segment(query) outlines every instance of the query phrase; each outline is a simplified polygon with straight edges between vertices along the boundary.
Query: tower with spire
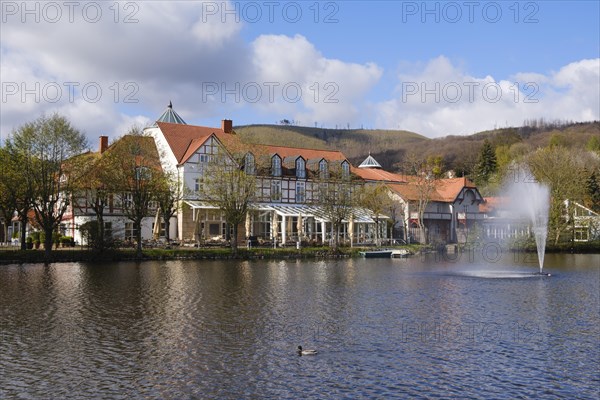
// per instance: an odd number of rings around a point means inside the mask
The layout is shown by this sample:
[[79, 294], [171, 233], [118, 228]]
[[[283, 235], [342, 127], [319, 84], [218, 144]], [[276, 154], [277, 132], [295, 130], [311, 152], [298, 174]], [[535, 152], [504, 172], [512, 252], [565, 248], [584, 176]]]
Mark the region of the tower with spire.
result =
[[177, 112], [173, 110], [173, 106], [171, 100], [168, 105], [167, 108], [163, 113], [156, 121], [153, 126], [153, 128], [157, 126], [156, 122], [163, 122], [187, 125], [187, 123], [181, 118]]

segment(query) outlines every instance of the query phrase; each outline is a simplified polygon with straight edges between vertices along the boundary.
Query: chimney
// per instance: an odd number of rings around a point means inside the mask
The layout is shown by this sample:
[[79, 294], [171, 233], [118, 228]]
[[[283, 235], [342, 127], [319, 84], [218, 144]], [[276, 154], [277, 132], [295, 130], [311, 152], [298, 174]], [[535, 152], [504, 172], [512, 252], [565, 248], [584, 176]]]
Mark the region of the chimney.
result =
[[232, 125], [232, 120], [224, 119], [223, 121], [222, 119], [221, 129], [226, 133], [231, 133], [233, 132]]
[[102, 154], [108, 147], [108, 136], [100, 136], [100, 140], [99, 153]]

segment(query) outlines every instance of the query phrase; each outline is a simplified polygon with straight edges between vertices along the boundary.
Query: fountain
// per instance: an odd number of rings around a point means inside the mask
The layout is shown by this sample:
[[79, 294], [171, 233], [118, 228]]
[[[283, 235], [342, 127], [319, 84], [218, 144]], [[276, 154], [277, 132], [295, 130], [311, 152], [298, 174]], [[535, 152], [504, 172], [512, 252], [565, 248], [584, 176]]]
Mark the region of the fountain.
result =
[[516, 179], [508, 185], [508, 192], [510, 200], [510, 211], [522, 218], [526, 218], [531, 222], [536, 244], [539, 266], [539, 274], [548, 275], [543, 273], [543, 267], [547, 235], [550, 194], [549, 187], [536, 181], [530, 171], [525, 167], [521, 166], [517, 171]]

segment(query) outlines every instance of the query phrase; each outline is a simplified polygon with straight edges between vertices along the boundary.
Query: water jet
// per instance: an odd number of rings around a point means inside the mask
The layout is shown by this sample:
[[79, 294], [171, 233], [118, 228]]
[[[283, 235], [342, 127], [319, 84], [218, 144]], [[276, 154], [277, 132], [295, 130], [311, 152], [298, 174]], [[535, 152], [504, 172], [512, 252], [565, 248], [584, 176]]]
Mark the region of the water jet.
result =
[[521, 166], [518, 171], [517, 178], [508, 185], [508, 192], [510, 199], [510, 203], [511, 211], [520, 218], [526, 218], [531, 223], [532, 229], [535, 239], [539, 265], [539, 274], [544, 275], [543, 268], [548, 226], [548, 218], [550, 202], [550, 192], [549, 187], [536, 181], [527, 167]]

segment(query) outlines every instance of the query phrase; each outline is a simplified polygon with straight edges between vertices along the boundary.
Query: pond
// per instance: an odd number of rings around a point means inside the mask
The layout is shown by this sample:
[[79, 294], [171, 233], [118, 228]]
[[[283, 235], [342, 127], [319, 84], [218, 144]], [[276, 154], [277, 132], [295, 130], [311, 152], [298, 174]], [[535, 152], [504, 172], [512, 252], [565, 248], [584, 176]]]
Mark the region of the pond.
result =
[[[0, 398], [276, 398], [543, 398], [598, 398], [600, 391], [600, 255], [546, 255], [545, 269], [552, 277], [533, 275], [538, 269], [535, 254], [496, 254], [488, 248], [485, 252], [452, 256], [433, 254], [402, 259], [350, 259], [335, 261], [177, 261], [99, 264], [67, 263], [0, 267]], [[318, 350], [315, 356], [297, 356], [297, 345]]]

